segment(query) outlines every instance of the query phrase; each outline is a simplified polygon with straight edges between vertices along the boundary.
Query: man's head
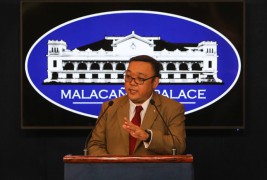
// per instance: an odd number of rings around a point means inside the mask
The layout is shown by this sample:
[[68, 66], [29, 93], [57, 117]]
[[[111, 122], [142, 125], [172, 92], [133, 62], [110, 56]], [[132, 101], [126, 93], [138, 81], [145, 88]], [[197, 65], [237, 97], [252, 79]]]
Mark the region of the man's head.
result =
[[155, 88], [158, 86], [159, 82], [159, 72], [161, 68], [161, 64], [156, 60], [150, 56], [142, 55], [141, 56], [137, 56], [130, 59], [129, 65], [128, 68], [125, 73], [125, 89], [130, 100], [131, 100], [136, 104], [141, 104], [145, 102], [151, 95]]

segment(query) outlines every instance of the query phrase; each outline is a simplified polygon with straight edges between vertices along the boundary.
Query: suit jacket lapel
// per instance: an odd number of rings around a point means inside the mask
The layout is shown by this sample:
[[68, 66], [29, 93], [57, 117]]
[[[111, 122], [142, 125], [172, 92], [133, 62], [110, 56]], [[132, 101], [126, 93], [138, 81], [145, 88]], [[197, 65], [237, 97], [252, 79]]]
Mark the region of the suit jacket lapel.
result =
[[142, 123], [141, 126], [141, 128], [145, 130], [146, 129], [150, 129], [153, 123], [157, 116], [157, 112], [155, 110], [154, 106], [150, 104], [149, 105], [148, 107]]
[[[145, 115], [142, 123], [141, 128], [145, 130], [146, 129], [150, 129], [153, 123], [157, 117], [158, 115], [158, 113], [153, 105], [149, 104]], [[160, 105], [160, 102], [157, 94], [154, 91], [154, 94], [152, 98], [155, 102], [155, 105], [158, 106]]]

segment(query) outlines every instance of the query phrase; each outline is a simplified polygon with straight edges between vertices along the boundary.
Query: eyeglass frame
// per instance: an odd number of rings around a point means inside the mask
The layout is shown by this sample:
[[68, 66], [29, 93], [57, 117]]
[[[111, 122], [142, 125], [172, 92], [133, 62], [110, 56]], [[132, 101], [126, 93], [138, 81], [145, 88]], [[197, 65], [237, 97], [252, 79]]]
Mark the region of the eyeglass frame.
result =
[[[143, 78], [137, 77], [139, 78], [134, 78], [131, 76], [126, 74], [126, 72], [124, 72], [124, 78], [125, 82], [132, 82], [133, 79], [135, 83], [139, 85], [143, 85], [145, 81], [146, 81], [155, 77], [156, 77], [158, 76], [154, 75], [148, 78]], [[130, 81], [126, 81], [126, 76], [130, 77], [132, 79]], [[136, 82], [136, 79], [142, 80], [142, 83], [140, 83]]]

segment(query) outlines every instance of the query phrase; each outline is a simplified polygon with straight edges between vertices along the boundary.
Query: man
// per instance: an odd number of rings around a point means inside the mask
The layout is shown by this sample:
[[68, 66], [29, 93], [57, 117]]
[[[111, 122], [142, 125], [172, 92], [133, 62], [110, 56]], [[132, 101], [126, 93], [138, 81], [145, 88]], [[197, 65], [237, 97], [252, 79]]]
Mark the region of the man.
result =
[[[131, 58], [129, 64], [128, 68], [125, 72], [125, 88], [127, 95], [114, 99], [113, 104], [105, 113], [96, 126], [88, 145], [89, 155], [145, 155], [168, 154], [173, 154], [172, 149], [176, 148], [176, 154], [182, 154], [185, 150], [185, 144], [186, 135], [184, 121], [184, 109], [183, 105], [162, 95], [157, 94], [154, 90], [159, 85], [159, 72], [161, 68], [161, 64], [150, 56], [142, 55]], [[108, 106], [108, 102], [104, 103], [100, 115]], [[136, 118], [142, 121], [140, 126], [135, 124]], [[137, 105], [140, 110], [134, 110]], [[163, 115], [163, 120], [157, 110]], [[151, 103], [151, 98], [154, 103]]]

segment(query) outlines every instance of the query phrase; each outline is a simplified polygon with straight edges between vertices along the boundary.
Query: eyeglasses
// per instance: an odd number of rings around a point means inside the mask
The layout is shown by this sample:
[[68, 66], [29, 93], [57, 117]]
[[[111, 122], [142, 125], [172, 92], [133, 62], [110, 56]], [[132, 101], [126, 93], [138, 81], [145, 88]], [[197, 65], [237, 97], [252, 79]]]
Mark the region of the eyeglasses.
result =
[[157, 76], [155, 75], [148, 78], [139, 78], [141, 77], [134, 78], [129, 75], [125, 74], [124, 73], [124, 78], [126, 82], [132, 82], [133, 79], [135, 83], [139, 85], [145, 84], [144, 83], [144, 81], [148, 80]]

